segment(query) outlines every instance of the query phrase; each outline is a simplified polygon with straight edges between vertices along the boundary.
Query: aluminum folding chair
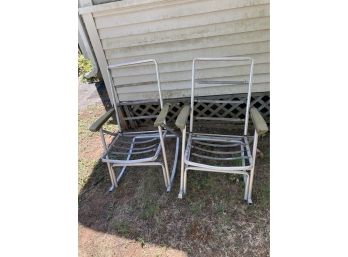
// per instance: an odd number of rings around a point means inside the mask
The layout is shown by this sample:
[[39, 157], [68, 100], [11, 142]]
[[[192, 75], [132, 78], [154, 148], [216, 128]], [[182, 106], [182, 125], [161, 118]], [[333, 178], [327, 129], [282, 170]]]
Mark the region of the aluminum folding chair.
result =
[[[112, 87], [112, 94], [113, 102], [118, 104], [112, 106], [112, 108], [99, 118], [89, 129], [94, 132], [99, 131], [104, 150], [101, 158], [107, 165], [109, 172], [111, 183], [109, 191], [113, 191], [118, 184], [125, 171], [127, 166], [160, 166], [162, 170], [165, 184], [167, 191], [170, 192], [175, 174], [178, 156], [179, 142], [179, 137], [166, 129], [166, 118], [170, 105], [168, 104], [163, 105], [159, 75], [157, 62], [153, 59], [134, 62], [124, 63], [108, 66], [108, 78]], [[121, 126], [118, 108], [117, 107], [127, 103], [127, 105], [138, 102], [124, 102], [120, 101], [117, 92], [117, 87], [114, 80], [111, 75], [111, 70], [139, 65], [148, 65], [150, 64], [154, 65], [156, 79], [155, 83], [158, 87], [159, 99], [161, 110], [154, 123], [158, 130], [150, 131], [124, 131]], [[166, 138], [172, 138], [176, 137], [176, 147], [175, 154], [172, 165], [171, 173], [169, 176], [169, 170], [165, 146], [164, 142]], [[116, 134], [103, 129], [103, 125], [114, 113], [119, 128]], [[105, 134], [112, 135], [111, 143], [107, 144], [104, 136]], [[137, 118], [146, 119], [154, 118], [153, 116], [142, 116]], [[116, 177], [114, 167], [121, 167]], [[162, 152], [162, 161], [157, 160]], [[136, 116], [131, 119], [136, 119]]]
[[[178, 197], [181, 198], [186, 194], [187, 180], [187, 171], [202, 171], [224, 173], [239, 174], [243, 175], [245, 185], [244, 198], [248, 203], [252, 203], [252, 190], [255, 167], [255, 162], [257, 150], [258, 136], [265, 134], [268, 130], [267, 124], [256, 108], [250, 108], [251, 91], [253, 78], [253, 59], [246, 57], [225, 57], [221, 58], [197, 58], [193, 60], [192, 69], [191, 104], [183, 107], [176, 121], [176, 126], [182, 130], [182, 155], [181, 168], [180, 191]], [[211, 134], [196, 133], [193, 129], [194, 120], [202, 119], [215, 121], [219, 118], [199, 117], [194, 117], [195, 89], [195, 84], [210, 84], [231, 85], [247, 86], [247, 93], [245, 119], [232, 119], [223, 118], [224, 121], [229, 120], [229, 121], [244, 122], [244, 133], [241, 135], [224, 135], [211, 133]], [[207, 62], [214, 62], [218, 63], [225, 62], [231, 63], [246, 62], [248, 71], [245, 80], [239, 81], [228, 81], [200, 80], [195, 78], [196, 66], [198, 62], [207, 64]], [[248, 136], [248, 129], [249, 113], [255, 128], [254, 136]], [[237, 101], [225, 101], [214, 100], [214, 104], [223, 103], [237, 104]], [[185, 147], [187, 130], [186, 124], [190, 115], [190, 124], [187, 142]], [[249, 144], [253, 139], [253, 145], [251, 150]], [[205, 102], [200, 99], [199, 102]]]

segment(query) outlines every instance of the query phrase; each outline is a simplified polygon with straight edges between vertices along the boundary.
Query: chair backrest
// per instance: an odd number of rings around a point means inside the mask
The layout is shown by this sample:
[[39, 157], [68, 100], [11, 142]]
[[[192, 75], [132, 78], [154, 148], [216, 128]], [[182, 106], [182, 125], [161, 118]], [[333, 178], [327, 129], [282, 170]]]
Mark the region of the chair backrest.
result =
[[[139, 101], [130, 101], [126, 102], [119, 101], [118, 92], [123, 87], [119, 88], [116, 84], [117, 80], [113, 79], [111, 72], [116, 70], [122, 68], [133, 66], [139, 66], [150, 65], [148, 64], [154, 65], [155, 71], [154, 69], [155, 81], [141, 83], [137, 83], [137, 86], [152, 84], [156, 84], [158, 91], [158, 97], [151, 100], [148, 100], [143, 103], [150, 102], [155, 102], [159, 100], [161, 109], [163, 108], [163, 102], [162, 98], [160, 80], [157, 61], [153, 59], [146, 59], [148, 60], [143, 60], [132, 62], [122, 63], [108, 66], [108, 78], [112, 87], [112, 91], [111, 89], [113, 101], [116, 114], [116, 118], [120, 128], [118, 128], [122, 131], [119, 114], [116, 107], [118, 106], [134, 104], [139, 104]], [[155, 117], [149, 115], [148, 116], [144, 116], [132, 117], [132, 119], [150, 119]]]
[[[191, 103], [190, 126], [190, 132], [193, 133], [193, 125], [194, 119], [199, 120], [199, 119], [210, 120], [221, 120], [235, 122], [244, 122], [244, 135], [247, 135], [248, 128], [249, 112], [251, 95], [251, 91], [253, 78], [253, 66], [254, 62], [252, 58], [248, 57], [223, 57], [219, 58], [195, 58], [192, 63], [192, 74], [191, 97]], [[226, 86], [227, 85], [245, 87], [247, 93], [245, 118], [243, 119], [216, 118], [204, 117], [194, 117], [194, 113], [195, 95], [196, 84], [203, 85], [200, 87], [204, 87], [204, 85], [216, 85], [217, 87], [220, 85]], [[198, 63], [205, 63], [207, 62], [214, 63], [229, 62], [233, 63], [232, 67], [237, 67], [239, 68], [232, 72], [229, 70], [232, 74], [219, 75], [219, 77], [230, 78], [232, 77], [233, 80], [217, 80], [201, 79], [197, 78], [197, 69]], [[222, 100], [224, 101], [216, 100], [209, 101], [201, 99], [203, 100], [196, 100], [199, 102], [206, 102], [223, 103], [238, 104], [242, 103], [239, 101], [230, 101]], [[227, 67], [223, 65], [217, 65], [223, 69]], [[240, 67], [245, 67], [244, 69]], [[205, 77], [203, 73], [203, 77]], [[229, 75], [231, 76], [224, 76]]]

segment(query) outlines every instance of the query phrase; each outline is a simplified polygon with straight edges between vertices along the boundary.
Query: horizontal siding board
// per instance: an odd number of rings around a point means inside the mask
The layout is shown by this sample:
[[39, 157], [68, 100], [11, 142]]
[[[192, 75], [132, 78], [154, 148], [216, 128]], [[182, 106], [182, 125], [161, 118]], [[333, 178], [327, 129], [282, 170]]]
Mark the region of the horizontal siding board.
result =
[[[214, 12], [210, 12], [198, 15], [193, 15], [163, 20], [151, 21], [143, 23], [106, 28], [102, 28], [98, 30], [101, 39], [114, 38], [118, 38], [135, 35], [141, 35], [154, 32], [159, 33], [165, 31], [169, 31], [173, 29], [181, 29], [193, 27], [204, 26], [214, 24], [230, 22], [245, 19], [264, 17], [269, 16], [269, 5], [259, 5], [261, 6], [244, 7], [246, 8], [225, 10]], [[113, 20], [119, 19], [117, 16]]]
[[79, 13], [82, 14], [92, 13], [94, 15], [101, 15], [109, 13], [113, 13], [118, 12], [116, 13], [128, 12], [137, 11], [140, 9], [144, 9], [153, 8], [156, 6], [162, 6], [167, 2], [174, 2], [174, 0], [124, 0], [122, 1], [116, 1], [109, 3], [105, 4], [88, 6], [79, 8]]
[[[195, 91], [195, 95], [198, 96], [216, 95], [225, 94], [234, 94], [247, 93], [248, 88], [244, 86], [236, 86], [232, 88], [227, 86], [220, 86], [218, 92], [215, 87], [205, 88], [197, 88]], [[259, 83], [261, 84], [257, 84], [253, 85], [253, 88], [252, 92], [260, 92], [269, 91], [269, 83]], [[187, 89], [180, 92], [181, 96], [179, 97], [186, 97], [190, 96], [190, 89]], [[170, 94], [169, 92], [168, 97]]]
[[227, 0], [219, 0], [219, 4], [216, 3], [216, 1], [195, 1], [182, 4], [179, 3], [177, 4], [160, 7], [160, 6], [151, 8], [146, 10], [141, 9], [126, 13], [119, 13], [115, 12], [105, 16], [98, 17], [98, 15], [94, 14], [96, 26], [98, 28], [106, 28], [110, 27], [128, 25], [148, 22], [158, 20], [163, 20], [188, 16], [202, 14], [209, 12], [211, 12], [236, 8], [241, 8], [251, 6], [255, 6], [265, 4], [269, 4], [269, 1], [265, 0], [233, 0], [235, 1]]
[[196, 50], [182, 51], [174, 53], [168, 53], [148, 55], [124, 58], [121, 58], [109, 60], [109, 65], [118, 64], [124, 62], [137, 61], [143, 59], [147, 59], [152, 58], [156, 59], [159, 64], [164, 63], [173, 62], [192, 61], [193, 58], [202, 57], [211, 57], [228, 56], [247, 55], [261, 53], [269, 52], [269, 41], [259, 42], [253, 43], [236, 45], [220, 47], [214, 47]]
[[[133, 86], [123, 87], [117, 88], [117, 94], [131, 93], [136, 92], [142, 94], [145, 92], [156, 92], [157, 88], [156, 89], [156, 84], [149, 84], [151, 85]], [[177, 81], [167, 82], [161, 83], [161, 89], [164, 90], [168, 91], [169, 90], [174, 91], [191, 87], [191, 80], [184, 80], [180, 81], [176, 80]], [[256, 83], [269, 83], [270, 81], [269, 75], [268, 73], [266, 74], [254, 74], [253, 82]], [[241, 81], [246, 79], [248, 77], [244, 76], [231, 76], [227, 77], [218, 77], [222, 80], [239, 80]], [[204, 88], [216, 88], [217, 93], [218, 92], [220, 87], [223, 86], [227, 86], [225, 85], [211, 85], [207, 84], [209, 85], [197, 85], [197, 87]], [[236, 86], [231, 86], [231, 88], [235, 87]]]
[[[121, 77], [130, 76], [134, 76], [134, 77], [153, 74], [154, 70], [153, 67], [149, 67], [147, 64], [142, 66], [136, 66], [131, 69], [127, 68], [120, 68], [116, 70], [112, 70], [113, 76]], [[191, 60], [180, 62], [176, 62], [160, 63], [159, 67], [159, 71], [161, 75], [165, 74], [178, 72], [183, 71], [191, 71], [192, 63], [192, 58]], [[257, 64], [269, 63], [269, 52], [265, 52], [267, 53], [249, 54], [247, 56], [254, 59], [255, 66]], [[209, 69], [207, 68], [227, 67], [231, 65], [231, 63], [223, 62], [205, 62], [201, 63], [199, 67], [203, 69], [204, 68]]]
[[258, 30], [256, 31], [252, 31], [233, 34], [229, 34], [216, 36], [191, 39], [161, 43], [119, 48], [105, 50], [106, 58], [109, 59], [113, 59], [127, 57], [133, 57], [138, 56], [140, 57], [147, 54], [174, 53], [174, 52], [201, 49], [213, 47], [232, 45], [244, 44], [269, 40], [269, 30]]
[[[202, 0], [146, 0], [146, 3], [142, 3], [142, 0], [134, 0], [132, 4], [129, 4], [132, 0], [120, 0], [119, 2], [124, 2], [128, 5], [123, 7], [115, 6], [109, 7], [111, 6], [102, 5], [103, 8], [101, 9], [96, 6], [90, 8], [79, 8], [79, 13], [88, 12], [92, 12], [94, 17], [99, 17], [113, 15], [117, 14], [118, 15], [122, 14], [131, 13], [166, 7], [174, 6], [182, 4], [186, 4], [190, 2], [196, 2]], [[113, 2], [115, 5], [117, 2]], [[237, 0], [240, 1], [242, 0]]]
[[208, 37], [229, 34], [251, 31], [269, 29], [269, 17], [260, 17], [262, 18], [245, 19], [236, 21], [210, 25], [194, 27], [182, 29], [174, 29], [170, 31], [166, 31], [159, 33], [149, 33], [142, 35], [138, 35], [112, 39], [106, 39], [102, 40], [102, 44], [104, 49], [108, 49], [126, 47], [141, 45], [152, 44], [197, 38]]
[[[248, 75], [249, 73], [250, 65], [239, 65], [241, 66], [227, 67], [223, 68], [219, 68], [199, 69], [196, 74], [196, 78], [213, 78], [222, 77], [227, 75], [232, 76], [239, 75]], [[155, 80], [155, 73], [147, 75], [130, 76], [124, 77], [114, 77], [115, 82], [119, 85], [146, 82]], [[163, 84], [163, 82], [170, 82], [178, 80], [178, 81], [191, 79], [192, 72], [188, 68], [188, 70], [178, 72], [162, 73], [160, 75], [160, 80]], [[254, 67], [254, 74], [269, 73], [269, 64], [268, 63], [264, 64], [256, 64]]]
[[[103, 7], [107, 5], [100, 6], [105, 8], [102, 10], [95, 6], [84, 8], [79, 8], [79, 13], [92, 12], [94, 18], [113, 15], [129, 14], [130, 13], [139, 12], [143, 13], [149, 10], [156, 10], [154, 9], [160, 10], [165, 7], [167, 8], [173, 8], [177, 7], [181, 5], [186, 5], [192, 3], [200, 2], [201, 4], [205, 2], [209, 2], [209, 0], [152, 0], [154, 3], [144, 4], [140, 4], [138, 0], [136, 5], [119, 8], [120, 7], [111, 8]], [[227, 2], [226, 0], [219, 0], [222, 4], [226, 1], [228, 5], [229, 3], [230, 8], [238, 8], [242, 7], [249, 6], [264, 4], [268, 4], [271, 2], [268, 0], [235, 0]], [[202, 8], [196, 7], [194, 11], [198, 12], [200, 8], [201, 12], [205, 12], [206, 5]], [[124, 0], [121, 2], [129, 2], [129, 0]], [[172, 14], [167, 13], [167, 17]], [[224, 6], [219, 5], [221, 9]]]
[[[247, 93], [247, 88], [240, 86], [236, 86], [232, 88], [227, 86], [221, 86], [217, 91], [215, 87], [207, 88], [197, 88], [195, 91], [195, 96], [204, 96], [215, 95], [230, 94], [234, 94]], [[172, 90], [164, 90], [162, 93], [164, 99], [171, 98], [183, 98], [190, 97], [190, 90], [192, 90], [188, 87], [185, 89], [179, 89], [174, 91]], [[252, 92], [264, 92], [269, 91], [269, 83], [262, 83], [258, 84], [254, 83], [252, 88]], [[130, 93], [126, 94], [120, 94], [120, 101], [130, 101], [139, 100], [139, 94], [135, 93]], [[154, 99], [155, 95], [153, 92], [142, 93], [142, 100], [147, 100]]]

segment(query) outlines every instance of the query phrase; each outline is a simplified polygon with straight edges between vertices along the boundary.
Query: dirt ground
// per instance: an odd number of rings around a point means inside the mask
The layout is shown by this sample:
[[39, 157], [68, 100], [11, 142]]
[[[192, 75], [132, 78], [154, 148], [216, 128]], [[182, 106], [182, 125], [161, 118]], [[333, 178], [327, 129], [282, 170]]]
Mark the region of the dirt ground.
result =
[[[92, 133], [87, 130], [89, 126], [104, 110], [101, 104], [97, 104], [79, 111], [79, 194], [78, 198], [79, 206], [79, 256], [234, 256], [269, 256], [269, 135], [260, 139], [258, 148], [263, 152], [263, 158], [257, 158], [252, 205], [247, 205], [243, 200], [243, 180], [241, 176], [234, 175], [199, 172], [188, 173], [188, 192], [184, 199], [177, 199], [180, 177], [178, 168], [173, 188], [170, 193], [166, 193], [161, 170], [155, 167], [129, 167], [118, 188], [114, 192], [108, 193], [110, 182], [106, 165], [100, 162], [101, 144], [98, 133]], [[115, 129], [114, 125], [109, 123], [105, 126], [111, 129]], [[169, 155], [174, 150], [169, 147]]]

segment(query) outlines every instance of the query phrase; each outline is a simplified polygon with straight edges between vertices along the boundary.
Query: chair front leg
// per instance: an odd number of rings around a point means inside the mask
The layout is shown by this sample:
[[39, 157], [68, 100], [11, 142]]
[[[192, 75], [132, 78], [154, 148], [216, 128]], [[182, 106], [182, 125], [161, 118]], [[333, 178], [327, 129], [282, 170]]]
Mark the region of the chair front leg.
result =
[[176, 172], [177, 164], [179, 153], [180, 138], [177, 135], [176, 139], [175, 150], [175, 154], [172, 166], [172, 170], [170, 176], [170, 185], [168, 189], [167, 188], [167, 192], [170, 192], [173, 185], [174, 180]]
[[170, 190], [170, 183], [169, 172], [167, 159], [165, 147], [164, 140], [162, 132], [162, 127], [160, 126], [158, 126], [159, 134], [160, 138], [160, 142], [162, 150], [163, 159], [164, 163], [164, 169], [165, 167], [164, 174], [165, 172], [164, 177], [167, 190]]
[[111, 182], [112, 183], [111, 186], [110, 186], [108, 191], [111, 192], [118, 186], [117, 181], [115, 177], [115, 174], [111, 164], [109, 163], [107, 163], [107, 165], [108, 169]]
[[185, 168], [184, 171], [183, 187], [183, 194], [185, 195], [187, 191], [187, 174], [188, 168]]
[[248, 194], [248, 203], [251, 204], [252, 204], [252, 190], [253, 182], [255, 167], [256, 158], [257, 150], [258, 137], [258, 133], [255, 129], [254, 138], [253, 146], [252, 159], [252, 167], [250, 173], [249, 179]]
[[[117, 185], [117, 180], [116, 180], [114, 171], [110, 163], [107, 163], [109, 174], [111, 182], [111, 185], [109, 189], [109, 192], [112, 192]], [[107, 151], [107, 147], [103, 131], [102, 127], [100, 130], [99, 129], [101, 139], [105, 153]], [[108, 155], [106, 155], [106, 159], [109, 159]]]
[[[175, 124], [182, 132], [182, 144], [181, 163], [181, 170], [180, 187], [180, 191], [178, 197], [178, 198], [182, 198], [186, 191], [185, 188], [185, 173], [186, 175], [185, 168], [185, 159], [186, 129], [186, 125], [190, 112], [191, 107], [189, 105], [185, 105], [181, 110], [176, 120]], [[190, 132], [193, 131], [191, 127]]]

